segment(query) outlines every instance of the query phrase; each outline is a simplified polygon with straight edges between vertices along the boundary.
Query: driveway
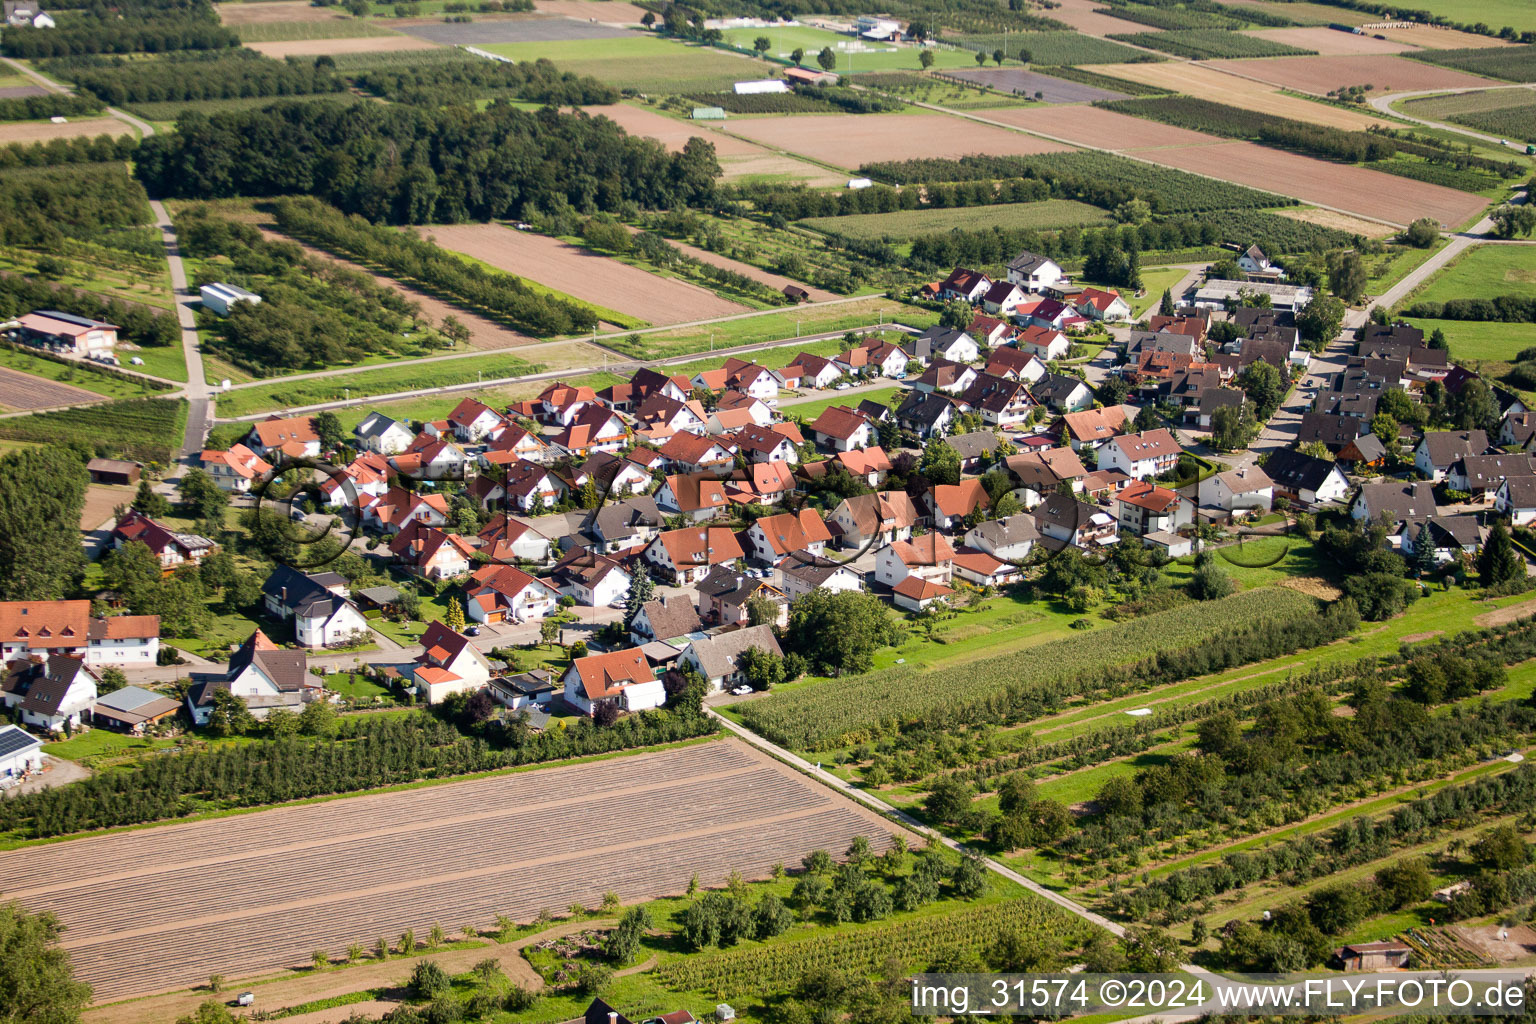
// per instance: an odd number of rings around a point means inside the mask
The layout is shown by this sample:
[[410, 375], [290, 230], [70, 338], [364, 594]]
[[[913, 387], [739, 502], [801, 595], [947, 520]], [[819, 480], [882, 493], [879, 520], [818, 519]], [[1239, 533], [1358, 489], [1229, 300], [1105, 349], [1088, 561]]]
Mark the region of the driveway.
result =
[[84, 780], [90, 777], [91, 772], [75, 762], [58, 758], [45, 753], [43, 757], [43, 771], [21, 782], [8, 793], [23, 794], [35, 792]]

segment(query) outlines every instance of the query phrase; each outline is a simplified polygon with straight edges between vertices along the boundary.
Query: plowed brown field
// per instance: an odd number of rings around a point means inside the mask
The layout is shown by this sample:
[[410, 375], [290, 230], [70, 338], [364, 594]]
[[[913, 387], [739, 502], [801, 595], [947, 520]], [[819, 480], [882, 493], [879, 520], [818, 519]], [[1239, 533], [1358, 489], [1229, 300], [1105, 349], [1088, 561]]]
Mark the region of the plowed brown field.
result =
[[1358, 55], [1354, 56], [1311, 56], [1259, 59], [1215, 60], [1207, 62], [1211, 67], [1225, 69], [1285, 88], [1322, 95], [1340, 87], [1368, 84], [1374, 86], [1375, 95], [1399, 91], [1485, 86], [1490, 80], [1458, 71], [1392, 55]]
[[1224, 141], [1214, 136], [1100, 108], [1084, 106], [1046, 106], [1034, 108], [989, 110], [984, 113], [987, 118], [1077, 143], [1119, 150], [1216, 144]]
[[1424, 216], [1453, 227], [1486, 207], [1487, 200], [1476, 195], [1355, 166], [1330, 163], [1245, 142], [1227, 142], [1219, 145], [1133, 151], [1135, 155], [1166, 165], [1288, 195], [1312, 203], [1338, 208], [1370, 218], [1403, 225]]
[[694, 872], [705, 886], [721, 883], [733, 869], [755, 878], [816, 848], [843, 850], [854, 835], [866, 835], [878, 851], [887, 846], [890, 827], [879, 818], [734, 739], [667, 751], [31, 847], [0, 855], [8, 870], [7, 897], [60, 916], [77, 976], [93, 985], [98, 1003], [192, 986], [217, 973], [233, 978], [304, 965], [314, 949], [333, 950], [433, 924], [488, 926], [498, 913], [529, 921], [542, 909], [597, 903], [608, 890], [631, 902], [684, 890]]
[[612, 24], [638, 24], [646, 11], [631, 4], [612, 0], [535, 0], [535, 9], [542, 13]]
[[218, 9], [221, 23], [233, 26], [262, 23], [339, 20], [344, 16], [337, 8], [315, 7], [306, 0], [267, 0], [263, 2], [221, 3]]
[[14, 412], [104, 401], [105, 397], [97, 393], [8, 368], [0, 367], [0, 411]]
[[256, 42], [245, 44], [251, 49], [271, 58], [280, 59], [292, 56], [300, 57], [354, 53], [392, 52], [435, 49], [441, 48], [437, 43], [405, 35], [388, 35], [357, 38], [298, 40], [270, 42]]
[[16, 142], [23, 143], [47, 142], [56, 139], [66, 139], [80, 137], [95, 137], [101, 135], [117, 136], [129, 133], [129, 127], [121, 121], [108, 117], [68, 121], [61, 124], [45, 121], [16, 122], [0, 125], [0, 144]]
[[956, 117], [931, 114], [887, 114], [879, 115], [805, 115], [733, 121], [730, 131], [792, 153], [798, 153], [827, 164], [852, 169], [869, 162], [923, 158], [955, 158], [967, 155], [1023, 155], [1066, 150], [1070, 147], [1000, 128], [993, 128]]
[[605, 116], [619, 124], [629, 134], [645, 136], [659, 140], [671, 152], [681, 152], [690, 138], [701, 137], [713, 142], [718, 156], [760, 154], [766, 152], [763, 148], [706, 126], [673, 118], [645, 108], [622, 104], [589, 106], [582, 109], [594, 116]]
[[747, 308], [688, 282], [659, 276], [533, 232], [523, 232], [497, 224], [439, 225], [421, 231], [435, 237], [441, 246], [462, 252], [491, 265], [575, 297], [656, 324], [670, 324], [747, 312]]
[[1243, 33], [1303, 49], [1313, 50], [1322, 56], [1361, 54], [1393, 54], [1415, 49], [1411, 44], [1375, 38], [1371, 35], [1364, 35], [1336, 30], [1325, 27], [1298, 27], [1290, 28], [1267, 29]]
[[1495, 37], [1424, 25], [1416, 25], [1412, 28], [1372, 29], [1372, 35], [1383, 35], [1389, 39], [1407, 43], [1427, 49], [1493, 48], [1515, 45], [1511, 42]]

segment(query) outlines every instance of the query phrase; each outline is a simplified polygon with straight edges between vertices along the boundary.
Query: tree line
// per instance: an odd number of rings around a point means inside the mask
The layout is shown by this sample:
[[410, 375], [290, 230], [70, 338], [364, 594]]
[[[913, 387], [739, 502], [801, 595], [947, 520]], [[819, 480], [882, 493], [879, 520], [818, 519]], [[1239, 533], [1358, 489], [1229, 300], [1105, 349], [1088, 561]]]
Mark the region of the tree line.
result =
[[9, 170], [0, 179], [0, 244], [44, 247], [62, 237], [90, 238], [111, 230], [137, 227], [149, 223], [149, 201], [142, 187], [127, 175], [126, 167], [116, 164], [78, 165], [65, 168], [40, 167]]
[[618, 100], [618, 91], [593, 77], [561, 71], [546, 58], [515, 64], [474, 58], [469, 60], [368, 70], [352, 77], [353, 84], [382, 98], [412, 105], [439, 106], [453, 103], [464, 104], [474, 97], [504, 93], [521, 100], [560, 106], [611, 104]]
[[243, 48], [224, 51], [167, 54], [155, 60], [129, 59], [102, 56], [50, 62], [46, 69], [70, 77], [78, 86], [108, 104], [298, 95], [342, 91], [347, 83], [332, 70], [297, 60], [278, 61]]
[[98, 113], [102, 108], [101, 102], [89, 96], [51, 94], [42, 96], [30, 96], [0, 99], [0, 121], [38, 120], [59, 116], [69, 117]]
[[218, 24], [187, 18], [91, 23], [76, 23], [74, 19], [56, 28], [7, 28], [0, 40], [0, 54], [25, 59], [37, 59], [97, 53], [122, 53], [228, 49], [239, 45], [238, 36], [232, 31]]
[[1515, 295], [1503, 295], [1492, 298], [1465, 298], [1448, 300], [1442, 303], [1419, 301], [1404, 311], [1404, 316], [1449, 320], [1518, 323], [1536, 322], [1536, 299]]
[[129, 160], [137, 146], [137, 139], [131, 135], [112, 136], [103, 134], [94, 137], [56, 138], [44, 143], [9, 143], [0, 148], [0, 170], [23, 167], [55, 167], [65, 164], [104, 163]]
[[350, 217], [312, 198], [279, 200], [274, 207], [280, 229], [314, 245], [383, 269], [428, 291], [536, 335], [568, 334], [588, 329], [596, 324], [596, 314], [588, 307], [533, 290], [520, 278], [467, 262], [424, 238], [373, 224], [356, 215]]
[[174, 132], [160, 133], [140, 144], [135, 171], [153, 194], [169, 197], [206, 198], [307, 194], [378, 223], [446, 223], [532, 217], [541, 209], [615, 210], [626, 201], [648, 209], [704, 204], [712, 198], [720, 169], [711, 143], [693, 138], [681, 153], [669, 153], [659, 141], [630, 136], [608, 119], [544, 108], [531, 113], [499, 100], [480, 112], [457, 106], [434, 111], [389, 104], [337, 105], [315, 101], [278, 103], [260, 110], [184, 115]]

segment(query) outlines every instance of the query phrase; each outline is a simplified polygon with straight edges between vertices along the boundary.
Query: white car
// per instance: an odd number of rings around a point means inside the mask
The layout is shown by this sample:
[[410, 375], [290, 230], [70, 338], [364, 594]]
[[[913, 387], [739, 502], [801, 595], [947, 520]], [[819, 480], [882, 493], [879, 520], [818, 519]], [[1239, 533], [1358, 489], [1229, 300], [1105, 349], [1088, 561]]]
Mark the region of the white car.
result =
[[751, 686], [743, 684], [732, 689], [731, 694], [738, 696], [743, 696], [752, 693], [753, 689]]
[[836, 384], [834, 390], [842, 391], [850, 389], [853, 386], [847, 382], [843, 382]]

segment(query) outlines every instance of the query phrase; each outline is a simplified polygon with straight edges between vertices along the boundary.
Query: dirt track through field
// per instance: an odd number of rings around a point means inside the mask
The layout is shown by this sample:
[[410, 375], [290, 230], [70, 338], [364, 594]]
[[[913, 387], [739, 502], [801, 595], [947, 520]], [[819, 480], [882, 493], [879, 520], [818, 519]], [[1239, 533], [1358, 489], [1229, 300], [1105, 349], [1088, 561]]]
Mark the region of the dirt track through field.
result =
[[299, 245], [315, 258], [338, 264], [354, 271], [366, 274], [381, 286], [398, 292], [407, 299], [419, 304], [422, 314], [436, 326], [440, 325], [445, 316], [453, 315], [470, 330], [470, 347], [489, 350], [502, 349], [539, 342], [536, 338], [503, 327], [488, 319], [445, 302], [393, 279], [379, 275], [357, 264], [338, 258], [271, 229], [264, 225], [258, 225], [265, 237]]
[[1353, 56], [1304, 56], [1300, 57], [1214, 60], [1207, 63], [1210, 67], [1228, 70], [1285, 88], [1321, 95], [1341, 87], [1368, 84], [1374, 86], [1373, 95], [1400, 91], [1483, 86], [1489, 84], [1488, 79], [1394, 55], [1357, 55]]
[[97, 393], [16, 370], [0, 367], [0, 409], [7, 411], [23, 411], [31, 409], [44, 409], [88, 402], [104, 401], [105, 397]]
[[1068, 150], [1069, 146], [944, 115], [926, 114], [886, 114], [878, 115], [804, 115], [733, 121], [731, 132], [835, 166], [852, 169], [869, 162], [926, 158], [951, 158], [974, 154], [997, 155], [1024, 155]]
[[662, 277], [546, 236], [517, 230], [498, 224], [442, 225], [421, 229], [423, 234], [433, 236], [441, 246], [464, 253], [500, 269], [585, 301], [660, 325], [671, 324], [747, 312], [747, 307], [720, 297], [702, 287], [678, 279]]
[[596, 903], [610, 890], [629, 902], [682, 891], [695, 871], [706, 886], [723, 881], [732, 869], [753, 878], [814, 848], [842, 849], [854, 835], [866, 835], [882, 850], [891, 829], [879, 818], [734, 739], [654, 753], [37, 846], [0, 855], [13, 881], [6, 894], [34, 911], [54, 911], [68, 929], [62, 943], [100, 1002], [187, 988], [217, 973], [236, 978], [304, 965], [315, 948], [338, 954], [349, 944], [440, 923], [488, 925], [498, 913], [526, 922], [542, 909]]

